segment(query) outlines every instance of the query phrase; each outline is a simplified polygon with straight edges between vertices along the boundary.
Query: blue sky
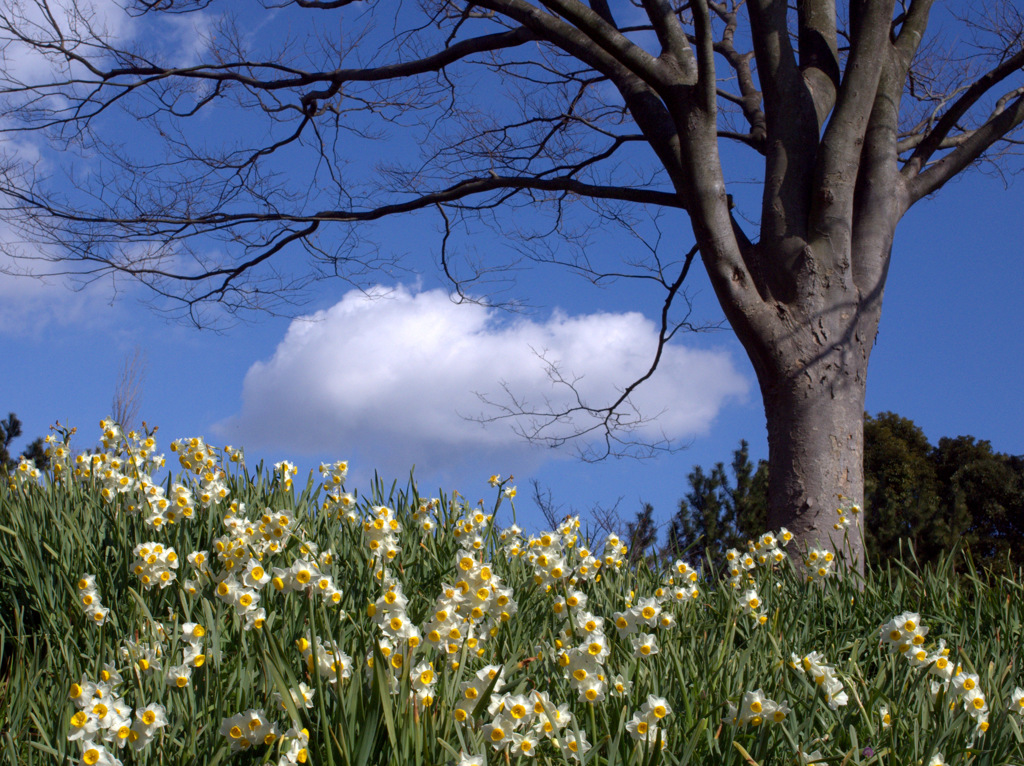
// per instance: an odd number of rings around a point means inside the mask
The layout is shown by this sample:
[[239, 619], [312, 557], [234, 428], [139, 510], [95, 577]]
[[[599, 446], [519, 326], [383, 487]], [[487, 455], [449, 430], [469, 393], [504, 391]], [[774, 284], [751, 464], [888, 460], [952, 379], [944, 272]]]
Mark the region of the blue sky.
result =
[[[503, 421], [484, 427], [466, 417], [493, 414], [475, 394], [500, 398], [502, 385], [533, 402], [553, 394], [537, 351], [583, 378], [579, 386], [597, 400], [608, 397], [650, 361], [661, 296], [629, 284], [602, 290], [551, 266], [518, 272], [513, 294], [530, 302], [532, 310], [511, 314], [479, 305], [454, 305], [437, 267], [437, 221], [416, 217], [377, 230], [382, 247], [408, 255], [410, 267], [396, 276], [380, 275], [372, 301], [340, 282], [319, 283], [295, 319], [253, 315], [248, 323], [216, 334], [169, 322], [142, 303], [150, 297], [138, 286], [97, 282], [76, 293], [63, 284], [0, 275], [0, 344], [5, 362], [0, 381], [0, 411], [18, 413], [28, 438], [43, 434], [54, 420], [79, 427], [78, 447], [96, 444], [100, 419], [108, 415], [121, 364], [139, 347], [146, 360], [141, 417], [160, 427], [158, 442], [164, 451], [174, 438], [203, 435], [212, 443], [245, 446], [250, 462], [289, 459], [308, 469], [321, 460], [350, 459], [353, 487], [366, 487], [374, 469], [403, 480], [413, 462], [422, 493], [456, 489], [470, 498], [487, 496], [490, 473], [515, 474], [521, 518], [532, 519], [529, 479], [539, 480], [567, 512], [615, 504], [628, 520], [644, 501], [653, 503], [659, 520], [667, 519], [686, 490], [686, 475], [694, 465], [728, 461], [741, 438], [750, 442], [753, 458], [767, 457], [764, 418], [751, 367], [728, 329], [677, 337], [656, 374], [636, 395], [644, 413], [663, 412], [648, 435], [666, 434], [689, 448], [648, 461], [612, 460], [589, 465], [574, 459], [571, 446], [559, 451], [529, 448]], [[910, 211], [898, 230], [881, 325], [869, 372], [867, 410], [891, 410], [913, 419], [931, 439], [966, 434], [989, 440], [999, 452], [1024, 454], [1024, 409], [1019, 400], [1024, 369], [1024, 317], [1020, 187], [973, 172]], [[705, 275], [695, 267], [687, 284], [696, 321], [722, 320]], [[666, 221], [665, 251], [678, 258], [692, 243], [682, 219]], [[588, 246], [593, 257], [616, 258], [629, 243], [612, 233], [598, 232]], [[485, 229], [463, 243], [481, 253], [504, 253], [507, 242]]]

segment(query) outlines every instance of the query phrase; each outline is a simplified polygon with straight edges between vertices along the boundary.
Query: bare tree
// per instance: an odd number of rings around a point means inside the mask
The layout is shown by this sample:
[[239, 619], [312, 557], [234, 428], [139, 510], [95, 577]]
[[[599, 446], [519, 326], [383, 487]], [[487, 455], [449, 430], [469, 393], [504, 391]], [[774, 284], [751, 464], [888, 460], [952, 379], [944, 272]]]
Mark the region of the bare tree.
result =
[[113, 420], [119, 424], [125, 433], [135, 429], [141, 406], [143, 385], [147, 369], [147, 362], [145, 352], [141, 347], [136, 346], [131, 353], [124, 357], [112, 400], [111, 411]]
[[[593, 211], [600, 223], [634, 227], [643, 210], [688, 216], [699, 253], [726, 318], [749, 355], [763, 394], [770, 450], [770, 524], [789, 526], [800, 543], [830, 542], [837, 498], [862, 499], [863, 408], [868, 361], [876, 335], [896, 225], [909, 208], [970, 166], [1004, 157], [1024, 116], [1022, 18], [1012, 2], [985, 3], [969, 19], [939, 18], [933, 0], [720, 0], [588, 0], [441, 0], [396, 4], [334, 0], [280, 0], [266, 4], [295, 33], [269, 43], [243, 20], [221, 13], [202, 53], [169, 51], [109, 36], [100, 15], [81, 4], [59, 11], [43, 0], [3, 0], [0, 23], [9, 63], [36, 53], [47, 65], [9, 66], [2, 85], [10, 135], [41, 132], [82, 163], [66, 165], [70, 179], [48, 178], [45, 164], [8, 163], [4, 186], [8, 219], [36, 249], [18, 252], [86, 280], [115, 272], [137, 278], [205, 324], [204, 308], [282, 310], [313, 278], [338, 277], [358, 284], [390, 259], [363, 243], [361, 224], [417, 211], [434, 211], [441, 226], [441, 266], [457, 284], [500, 277], [503, 264], [484, 259], [457, 264], [455, 241], [478, 220], [515, 235], [533, 258], [561, 263], [593, 280], [644, 279], [666, 291], [661, 345], [680, 324], [671, 308], [687, 269], [688, 242], [609, 264], [589, 251], [578, 211]], [[135, 0], [136, 41], [159, 41], [171, 16], [209, 20], [217, 9], [212, 0]], [[760, 203], [737, 210], [722, 157], [746, 150], [763, 185]], [[596, 413], [611, 434], [635, 424], [627, 398], [607, 408], [581, 399], [571, 411]], [[405, 141], [423, 152], [403, 167], [371, 145], [374, 138]], [[546, 212], [546, 228], [525, 229], [521, 208]], [[929, 32], [930, 21], [958, 31], [954, 45]], [[572, 412], [536, 413], [558, 426]], [[853, 535], [852, 559], [860, 559], [861, 540]], [[226, 115], [213, 131], [207, 113]], [[363, 178], [376, 159], [381, 173]]]
[[549, 530], [557, 529], [565, 516], [562, 505], [555, 505], [551, 489], [542, 487], [537, 479], [531, 479], [531, 496]]

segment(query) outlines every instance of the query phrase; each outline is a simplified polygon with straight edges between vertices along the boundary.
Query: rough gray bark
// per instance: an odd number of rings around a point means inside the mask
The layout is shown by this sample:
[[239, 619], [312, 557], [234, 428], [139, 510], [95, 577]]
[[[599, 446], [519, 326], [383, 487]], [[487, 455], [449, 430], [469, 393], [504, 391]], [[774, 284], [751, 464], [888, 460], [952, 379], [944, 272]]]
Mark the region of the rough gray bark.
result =
[[[942, 83], [926, 72], [927, 88], [914, 71], [934, 0], [820, 0], [735, 2], [643, 0], [644, 21], [626, 26], [615, 15], [635, 11], [634, 4], [571, 0], [438, 0], [421, 4], [422, 19], [407, 25], [401, 44], [363, 57], [374, 66], [342, 68], [327, 49], [323, 70], [244, 53], [243, 41], [227, 37], [206, 63], [183, 66], [135, 53], [97, 35], [87, 22], [63, 26], [56, 16], [38, 23], [13, 0], [3, 0], [0, 29], [13, 46], [36, 48], [76, 75], [45, 82], [5, 81], [5, 105], [28, 128], [91, 138], [94, 120], [120, 104], [150, 95], [139, 121], [170, 141], [169, 171], [127, 164], [114, 149], [107, 155], [117, 170], [94, 208], [67, 206], [25, 172], [8, 171], [4, 189], [9, 217], [26, 235], [62, 249], [56, 260], [95, 276], [113, 272], [131, 275], [193, 310], [207, 300], [237, 309], [260, 308], [278, 291], [260, 281], [270, 260], [303, 245], [321, 270], [348, 278], [378, 264], [353, 257], [346, 244], [328, 253], [318, 239], [328, 225], [344, 226], [426, 208], [442, 213], [447, 244], [452, 218], [528, 201], [630, 203], [687, 211], [700, 256], [727, 319], [750, 357], [764, 398], [769, 441], [771, 522], [794, 530], [798, 544], [834, 544], [834, 510], [841, 497], [862, 501], [862, 418], [866, 381], [897, 223], [909, 207], [1006, 142], [1024, 119], [1024, 21], [1011, 3], [996, 4], [976, 28], [994, 42]], [[467, 132], [427, 156], [422, 165], [361, 197], [332, 174], [325, 203], [297, 183], [278, 196], [274, 176], [259, 173], [280, 151], [312, 135], [324, 168], [341, 161], [319, 131], [343, 133], [346, 103], [375, 116], [404, 115], [409, 102], [423, 110], [423, 135], [432, 136], [434, 121], [453, 119], [473, 92], [461, 89], [458, 73], [475, 65], [511, 79], [539, 96], [522, 121], [479, 127], [467, 117]], [[184, 130], [192, 116], [231, 91], [238, 93], [247, 119], [265, 116], [273, 139], [253, 152], [192, 153]], [[737, 142], [763, 161], [763, 191], [757, 232], [746, 233], [736, 217], [718, 150], [722, 141]], [[668, 313], [690, 266], [693, 250], [675, 279], [659, 264], [650, 277], [666, 289], [660, 343], [669, 342], [675, 330]], [[231, 240], [237, 260], [206, 264], [190, 242], [204, 234]], [[622, 176], [637, 143], [651, 148], [658, 170], [648, 183]], [[350, 0], [295, 0], [293, 8], [342, 15]], [[607, 435], [624, 425], [619, 402], [595, 410]], [[187, 12], [207, 5], [171, 2], [139, 5], [141, 13]], [[184, 249], [204, 268], [176, 273], [166, 259]], [[579, 259], [569, 265], [599, 281], [622, 273], [595, 271]], [[544, 429], [572, 412], [555, 412], [533, 434], [560, 443]], [[860, 534], [853, 529], [851, 565], [863, 550]], [[153, 191], [147, 198], [135, 192], [140, 182]]]

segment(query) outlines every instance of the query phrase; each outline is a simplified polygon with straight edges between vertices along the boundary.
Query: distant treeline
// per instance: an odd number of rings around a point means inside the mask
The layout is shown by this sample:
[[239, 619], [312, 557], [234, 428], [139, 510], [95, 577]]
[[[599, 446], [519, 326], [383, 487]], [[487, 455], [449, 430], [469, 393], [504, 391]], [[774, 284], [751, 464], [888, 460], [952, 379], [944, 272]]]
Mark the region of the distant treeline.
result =
[[43, 438], [39, 437], [32, 441], [22, 453], [17, 457], [10, 453], [9, 449], [13, 441], [22, 435], [22, 423], [12, 411], [5, 420], [0, 420], [0, 475], [13, 470], [21, 458], [32, 460], [37, 468], [44, 469], [48, 466], [48, 458], [45, 453], [45, 447]]
[[[869, 560], [879, 562], [894, 556], [909, 542], [919, 563], [939, 560], [956, 544], [969, 548], [974, 563], [1000, 571], [1024, 565], [1024, 457], [996, 453], [988, 441], [969, 436], [942, 438], [934, 446], [912, 420], [887, 411], [875, 416], [865, 415], [865, 496], [862, 500]], [[666, 528], [660, 531], [648, 504], [627, 528], [635, 558], [643, 556], [682, 557], [696, 563], [706, 550], [719, 562], [729, 548], [745, 549], [746, 541], [767, 530], [767, 495], [768, 467], [766, 461], [752, 464], [745, 440], [733, 454], [731, 464], [717, 463], [709, 470], [696, 465], [687, 478], [689, 489]]]

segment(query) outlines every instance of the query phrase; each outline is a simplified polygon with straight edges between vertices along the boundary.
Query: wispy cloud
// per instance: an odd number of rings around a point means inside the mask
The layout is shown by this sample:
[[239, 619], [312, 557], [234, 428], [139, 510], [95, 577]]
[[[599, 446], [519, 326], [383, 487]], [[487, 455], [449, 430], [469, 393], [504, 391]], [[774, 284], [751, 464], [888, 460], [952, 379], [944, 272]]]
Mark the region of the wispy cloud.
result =
[[[0, 251], [0, 336], [43, 337], [44, 333], [55, 328], [69, 328], [102, 330], [122, 316], [122, 311], [113, 305], [116, 293], [110, 281], [96, 281], [88, 284], [63, 277], [50, 277], [38, 276], [48, 264], [44, 262], [15, 260]], [[15, 234], [8, 228], [0, 224], [0, 239], [8, 243], [15, 240]], [[34, 266], [39, 266], [39, 270], [33, 273]]]
[[[74, 3], [43, 3], [38, 0], [14, 0], [5, 9], [5, 22], [17, 30], [18, 37], [10, 33], [6, 36], [4, 52], [5, 77], [27, 83], [45, 81], [66, 70], [69, 64], [61, 54], [46, 50], [43, 46], [58, 40], [84, 55], [94, 54], [90, 47], [92, 39], [99, 37], [121, 42], [134, 36], [137, 30], [136, 20], [115, 0], [80, 0]], [[37, 41], [43, 45], [37, 46], [25, 43], [24, 39]]]
[[[415, 293], [400, 287], [372, 290], [369, 295], [353, 291], [328, 310], [294, 320], [271, 358], [251, 366], [244, 381], [241, 412], [215, 427], [217, 434], [249, 447], [310, 455], [352, 456], [355, 451], [381, 471], [406, 472], [412, 465], [436, 472], [452, 465], [506, 465], [511, 461], [537, 462], [507, 420], [482, 424], [466, 417], [498, 414], [481, 402], [478, 394], [500, 401], [506, 387], [522, 401], [559, 407], [568, 392], [553, 385], [539, 353], [569, 376], [580, 376], [575, 387], [590, 401], [605, 403], [649, 366], [657, 336], [656, 325], [638, 313], [604, 313], [570, 316], [557, 312], [542, 322], [506, 315], [485, 305], [454, 305], [442, 290]], [[691, 349], [674, 342], [666, 349], [658, 372], [637, 391], [632, 402], [642, 413], [661, 416], [638, 435], [649, 438], [686, 438], [706, 432], [720, 409], [731, 399], [745, 396], [748, 385], [725, 352]]]

